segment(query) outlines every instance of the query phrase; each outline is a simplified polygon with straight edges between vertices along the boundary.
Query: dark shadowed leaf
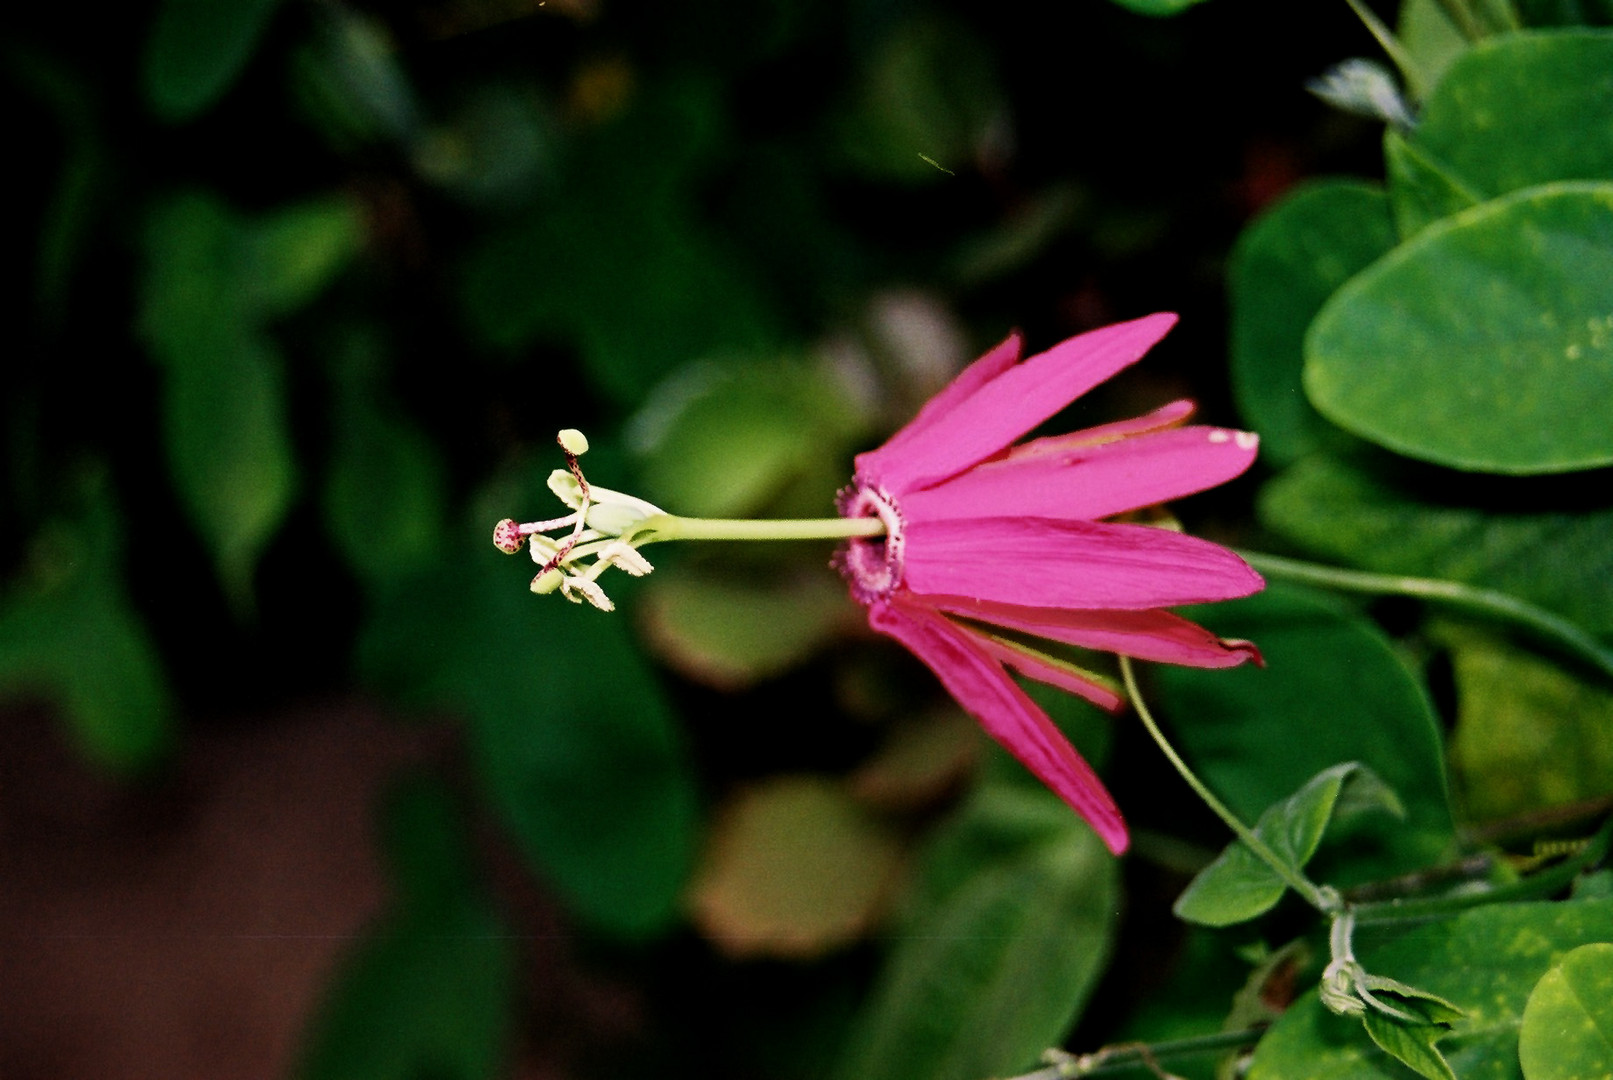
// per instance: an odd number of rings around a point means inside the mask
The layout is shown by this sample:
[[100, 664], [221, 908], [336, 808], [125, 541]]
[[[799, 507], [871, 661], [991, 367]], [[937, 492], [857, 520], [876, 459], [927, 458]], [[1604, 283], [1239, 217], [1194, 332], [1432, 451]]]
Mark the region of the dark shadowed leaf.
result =
[[1275, 465], [1292, 461], [1339, 435], [1305, 400], [1300, 381], [1305, 333], [1319, 310], [1340, 285], [1393, 247], [1397, 240], [1386, 197], [1379, 187], [1349, 180], [1319, 180], [1301, 187], [1258, 218], [1240, 237], [1230, 259], [1228, 284], [1231, 300], [1231, 365], [1234, 391], [1244, 422], [1262, 436], [1262, 459]]
[[280, 0], [234, 0], [220, 3], [209, 0], [161, 0], [146, 46], [142, 74], [147, 102], [161, 118], [171, 121], [189, 120], [207, 110], [229, 89], [249, 60]]
[[914, 910], [898, 929], [881, 975], [855, 1026], [834, 1075], [845, 1080], [956, 1080], [1014, 1073], [1033, 1066], [1042, 1050], [1060, 1041], [1080, 1011], [1112, 948], [1117, 910], [1117, 864], [1089, 828], [1048, 792], [988, 783], [934, 839], [925, 859]]
[[1448, 579], [1499, 590], [1557, 612], [1596, 634], [1613, 633], [1613, 552], [1606, 540], [1613, 527], [1613, 509], [1578, 513], [1489, 513], [1479, 507], [1431, 502], [1335, 460], [1317, 459], [1300, 463], [1266, 484], [1260, 494], [1258, 511], [1262, 524], [1319, 557], [1377, 572]]

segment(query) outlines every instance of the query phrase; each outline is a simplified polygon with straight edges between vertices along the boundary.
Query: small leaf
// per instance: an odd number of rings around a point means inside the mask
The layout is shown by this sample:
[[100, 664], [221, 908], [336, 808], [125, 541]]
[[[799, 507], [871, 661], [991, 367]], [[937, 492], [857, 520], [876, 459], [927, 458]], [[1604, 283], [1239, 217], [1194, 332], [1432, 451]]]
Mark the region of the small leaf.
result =
[[1571, 950], [1544, 974], [1531, 993], [1523, 1014], [1518, 1051], [1525, 1080], [1581, 1080], [1585, 1078], [1613, 1076], [1613, 944], [1595, 942]]
[[[1325, 769], [1285, 800], [1268, 807], [1253, 829], [1256, 836], [1292, 870], [1301, 870], [1317, 850], [1343, 791], [1352, 786], [1356, 790], [1344, 801], [1352, 814], [1371, 806], [1402, 812], [1398, 798], [1368, 769], [1352, 761]], [[1205, 926], [1222, 927], [1256, 918], [1274, 906], [1289, 886], [1280, 874], [1257, 856], [1242, 840], [1234, 840], [1210, 866], [1199, 872], [1172, 908], [1177, 917]]]
[[1362, 1017], [1365, 1030], [1376, 1045], [1427, 1080], [1458, 1080], [1449, 1064], [1435, 1045], [1436, 1041], [1449, 1033], [1449, 1027], [1439, 1024], [1419, 1024], [1403, 1022], [1370, 1008]]
[[900, 847], [893, 832], [852, 799], [843, 787], [811, 776], [774, 778], [736, 798], [718, 813], [709, 835], [705, 857], [692, 883], [689, 902], [701, 931], [734, 956], [812, 957], [847, 944], [866, 932], [882, 913], [899, 865]]
[[230, 87], [247, 64], [280, 0], [234, 0], [222, 3], [211, 0], [162, 0], [145, 49], [142, 75], [146, 97], [153, 110], [166, 121], [181, 121], [193, 118], [211, 107]]
[[938, 834], [926, 855], [915, 910], [897, 935], [871, 998], [857, 1020], [834, 1075], [841, 1080], [921, 1080], [1009, 1074], [1031, 1066], [1043, 1049], [1062, 1040], [1103, 969], [1113, 940], [1118, 910], [1116, 863], [1089, 829], [1047, 792], [988, 784]]
[[1324, 305], [1307, 334], [1303, 387], [1322, 415], [1354, 433], [1404, 455], [1454, 468], [1508, 474], [1559, 473], [1613, 463], [1613, 427], [1602, 421], [1613, 402], [1613, 183], [1564, 183], [1526, 189], [1434, 223], [1348, 282]]
[[240, 611], [249, 610], [252, 600], [252, 576], [259, 557], [288, 512], [296, 492], [297, 474], [286, 413], [288, 406], [280, 357], [268, 338], [245, 333], [212, 352], [195, 351], [169, 372], [164, 398], [163, 429], [175, 485], [196, 528], [213, 555], [221, 582]]
[[1230, 350], [1234, 393], [1245, 423], [1262, 434], [1262, 459], [1278, 465], [1296, 459], [1339, 435], [1305, 400], [1300, 385], [1305, 332], [1326, 301], [1342, 284], [1393, 247], [1397, 241], [1388, 201], [1380, 188], [1354, 181], [1322, 180], [1298, 188], [1243, 231], [1230, 257], [1228, 286], [1231, 300]]

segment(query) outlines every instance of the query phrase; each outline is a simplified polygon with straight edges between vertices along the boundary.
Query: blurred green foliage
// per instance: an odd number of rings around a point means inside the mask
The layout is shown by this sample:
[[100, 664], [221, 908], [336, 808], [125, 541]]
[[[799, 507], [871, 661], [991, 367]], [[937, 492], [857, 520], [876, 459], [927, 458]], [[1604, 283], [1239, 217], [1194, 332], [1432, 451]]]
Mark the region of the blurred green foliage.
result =
[[[31, 7], [0, 47], [17, 126], [13, 192], [4, 205], [11, 347], [0, 371], [0, 693], [48, 702], [88, 759], [128, 779], [158, 776], [193, 719], [354, 689], [459, 726], [457, 768], [404, 786], [384, 813], [394, 898], [329, 987], [300, 1064], [307, 1077], [495, 1076], [523, 1043], [527, 951], [499, 875], [541, 881], [597, 960], [641, 975], [657, 1009], [610, 1062], [653, 1061], [657, 1075], [960, 1077], [1022, 1070], [1076, 1026], [1079, 1040], [1271, 1018], [1293, 913], [1263, 888], [1252, 975], [1224, 937], [1175, 938], [1159, 880], [1114, 862], [1066, 809], [972, 732], [909, 657], [864, 639], [819, 546], [652, 553], [657, 576], [621, 592], [614, 617], [526, 593], [528, 570], [490, 550], [487, 530], [502, 516], [546, 517], [558, 427], [588, 430], [590, 477], [692, 515], [828, 514], [854, 454], [900, 423], [978, 349], [1020, 324], [1033, 343], [1159, 308], [1188, 316], [1145, 366], [1076, 408], [1100, 420], [1187, 393], [1265, 437], [1257, 481], [1188, 504], [1187, 522], [1365, 568], [1499, 587], [1609, 636], [1608, 299], [1610, 140], [1609, 32], [1602, 0], [1535, 0], [1517, 7], [1533, 31], [1470, 45], [1433, 0], [1400, 8], [1417, 128], [1384, 135], [1303, 95], [1301, 81], [1370, 40], [1343, 5], [1146, 0], [1065, 5], [766, 0], [343, 3], [162, 1], [96, 12]], [[1267, 669], [1153, 672], [1161, 712], [1204, 775], [1241, 814], [1300, 830], [1294, 856], [1342, 885], [1400, 873], [1476, 847], [1465, 825], [1607, 792], [1606, 691], [1576, 668], [1477, 627], [1278, 590], [1200, 615], [1214, 630], [1260, 643]], [[1606, 913], [1590, 898], [1557, 910], [1514, 906], [1371, 946], [1370, 957], [1469, 1008], [1475, 979], [1501, 986], [1495, 1030], [1456, 1026], [1452, 1062], [1500, 1063], [1566, 979], [1606, 975], [1556, 954], [1605, 932]], [[1374, 1075], [1383, 1057], [1302, 996], [1255, 1053], [1255, 1075]], [[1198, 869], [1220, 844], [1135, 753], [1105, 768], [1155, 859]], [[1362, 762], [1399, 796], [1409, 825], [1334, 812], [1345, 761]], [[1036, 692], [1094, 762], [1132, 738], [1078, 703]], [[690, 910], [700, 931], [759, 961], [716, 960], [686, 939]], [[1277, 198], [1301, 176], [1334, 169], [1383, 180], [1321, 179]], [[1223, 268], [1230, 298], [1230, 372], [1222, 365]], [[1486, 951], [1500, 931], [1550, 943]], [[1530, 488], [1470, 471], [1544, 475]]]

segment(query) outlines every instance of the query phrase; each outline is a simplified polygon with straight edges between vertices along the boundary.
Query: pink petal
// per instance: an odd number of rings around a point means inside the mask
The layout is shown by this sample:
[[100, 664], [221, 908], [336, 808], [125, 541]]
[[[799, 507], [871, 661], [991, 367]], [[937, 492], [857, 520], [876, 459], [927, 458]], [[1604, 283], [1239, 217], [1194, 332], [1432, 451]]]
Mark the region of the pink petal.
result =
[[931, 398], [909, 422], [877, 450], [857, 456], [856, 468], [862, 471], [864, 459], [902, 446], [964, 402], [982, 387], [1010, 368], [1019, 360], [1023, 345], [1022, 337], [1016, 330], [1001, 343], [969, 365], [944, 388]]
[[1124, 697], [1110, 687], [1090, 679], [1082, 678], [1079, 673], [1050, 663], [1030, 652], [1020, 650], [988, 636], [964, 629], [969, 633], [977, 645], [990, 657], [1028, 677], [1074, 694], [1109, 712], [1118, 712], [1124, 703]]
[[1036, 455], [987, 462], [930, 488], [901, 496], [900, 509], [909, 522], [940, 518], [1014, 516], [1080, 519], [1101, 518], [1197, 493], [1241, 475], [1255, 459], [1259, 440], [1250, 433], [1195, 426], [1097, 444], [1056, 449], [1046, 446]]
[[1246, 596], [1262, 588], [1265, 582], [1232, 551], [1204, 540], [1149, 526], [1026, 518], [985, 518], [911, 521], [906, 526], [902, 573], [904, 586], [919, 597], [947, 596], [1033, 607], [1088, 609], [1130, 609], [1177, 606]]
[[1163, 313], [1096, 330], [1070, 339], [972, 388], [963, 401], [948, 393], [947, 409], [926, 419], [923, 426], [857, 458], [857, 475], [862, 482], [878, 485], [895, 494], [912, 491], [950, 477], [1000, 451], [1096, 385], [1137, 360], [1171, 328], [1177, 316]]
[[1025, 607], [947, 597], [928, 597], [925, 603], [950, 613], [1046, 639], [1140, 659], [1204, 668], [1227, 668], [1250, 660], [1263, 664], [1258, 648], [1248, 641], [1223, 639], [1187, 619], [1161, 610], [1089, 611]]
[[1158, 408], [1143, 416], [1109, 423], [1065, 434], [1041, 438], [1012, 447], [1007, 455], [1010, 460], [1081, 446], [1092, 446], [1121, 439], [1176, 427], [1196, 412], [1196, 404], [1190, 399], [1178, 399]]
[[921, 606], [885, 601], [870, 606], [870, 625], [902, 643], [934, 672], [951, 695], [980, 722], [983, 728], [1088, 822], [1117, 856], [1128, 847], [1128, 834], [1120, 812], [1097, 776], [1047, 717], [968, 633]]

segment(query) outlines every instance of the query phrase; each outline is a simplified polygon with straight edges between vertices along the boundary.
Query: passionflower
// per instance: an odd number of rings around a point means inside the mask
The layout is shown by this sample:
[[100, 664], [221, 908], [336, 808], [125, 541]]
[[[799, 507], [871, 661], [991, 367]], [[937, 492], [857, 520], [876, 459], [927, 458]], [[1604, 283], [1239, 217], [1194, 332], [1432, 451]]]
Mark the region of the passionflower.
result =
[[1125, 850], [1129, 837], [1120, 811], [1093, 770], [1010, 675], [1011, 670], [1118, 712], [1124, 700], [1113, 684], [1026, 641], [1040, 639], [1143, 659], [1212, 669], [1261, 660], [1254, 644], [1222, 639], [1164, 608], [1247, 596], [1265, 583], [1239, 556], [1224, 547], [1156, 525], [1117, 521], [1117, 517], [1207, 489], [1241, 474], [1256, 457], [1256, 435], [1215, 427], [1183, 425], [1195, 406], [1178, 400], [1142, 417], [1015, 444], [1069, 403], [1144, 355], [1175, 324], [1176, 316], [1163, 313], [1081, 334], [1021, 363], [1017, 333], [969, 366], [884, 445], [856, 457], [854, 481], [838, 498], [842, 516], [880, 518], [884, 535], [850, 539], [835, 560], [874, 629], [897, 640], [933, 671], [945, 688], [989, 733], [1087, 821], [1116, 855]]

